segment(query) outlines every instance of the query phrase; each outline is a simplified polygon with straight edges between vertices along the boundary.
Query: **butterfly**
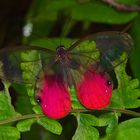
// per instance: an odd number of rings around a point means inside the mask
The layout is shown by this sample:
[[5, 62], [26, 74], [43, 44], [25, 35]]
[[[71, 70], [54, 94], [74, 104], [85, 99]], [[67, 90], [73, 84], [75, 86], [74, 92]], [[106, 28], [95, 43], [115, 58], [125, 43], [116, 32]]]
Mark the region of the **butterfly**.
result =
[[[107, 31], [109, 32], [104, 32], [93, 34], [78, 40], [66, 47], [62, 44], [58, 46], [56, 45], [54, 49], [47, 48], [35, 46], [25, 46], [9, 47], [0, 49], [0, 78], [8, 80], [11, 82], [26, 83], [30, 82], [35, 83], [35, 96], [36, 100], [40, 105], [44, 114], [51, 118], [59, 119], [64, 117], [70, 113], [71, 107], [71, 101], [70, 96], [69, 87], [74, 86], [79, 100], [82, 105], [87, 108], [96, 110], [104, 108], [109, 104], [111, 99], [113, 87], [113, 83], [108, 73], [110, 71], [126, 60], [126, 57], [121, 57], [124, 55], [129, 56], [131, 52], [133, 45], [133, 41], [129, 34], [115, 31]], [[27, 73], [32, 75], [24, 79], [24, 71], [22, 71], [21, 65], [24, 61], [27, 63], [33, 62], [31, 63], [35, 65], [28, 66], [27, 70], [30, 69]], [[24, 60], [24, 58], [29, 54], [32, 59], [30, 61]], [[23, 59], [21, 59], [22, 54], [23, 55]], [[36, 56], [35, 59], [31, 57]], [[26, 67], [26, 64], [23, 66]]]

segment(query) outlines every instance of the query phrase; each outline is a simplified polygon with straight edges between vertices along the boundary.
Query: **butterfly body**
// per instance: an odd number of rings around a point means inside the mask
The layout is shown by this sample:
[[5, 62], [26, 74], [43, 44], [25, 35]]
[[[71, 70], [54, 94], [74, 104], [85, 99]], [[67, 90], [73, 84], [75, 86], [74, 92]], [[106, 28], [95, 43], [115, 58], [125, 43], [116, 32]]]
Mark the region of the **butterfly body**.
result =
[[70, 58], [68, 53], [65, 47], [63, 46], [59, 46], [58, 48], [57, 46], [56, 53], [56, 62], [60, 64], [65, 67], [69, 65], [70, 63]]

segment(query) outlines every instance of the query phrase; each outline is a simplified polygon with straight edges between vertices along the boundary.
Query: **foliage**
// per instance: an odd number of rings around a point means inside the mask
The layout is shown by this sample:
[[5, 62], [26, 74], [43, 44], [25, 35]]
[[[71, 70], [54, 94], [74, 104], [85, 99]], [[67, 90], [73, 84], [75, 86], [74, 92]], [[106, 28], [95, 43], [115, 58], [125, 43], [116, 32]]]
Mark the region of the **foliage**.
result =
[[[52, 0], [35, 0], [32, 5], [26, 17], [26, 27], [32, 24], [33, 28], [32, 34], [29, 38], [23, 37], [23, 43], [50, 48], [54, 48], [58, 44], [63, 43], [67, 48], [71, 42], [72, 42], [81, 35], [90, 29], [95, 29], [90, 26], [98, 24], [111, 26], [128, 24], [133, 23], [131, 27], [130, 34], [133, 37], [136, 49], [132, 53], [130, 60], [130, 64], [132, 67], [131, 77], [126, 73], [126, 61], [115, 68], [114, 70], [117, 81], [117, 87], [113, 91], [113, 95], [109, 107], [102, 110], [96, 110], [94, 111], [88, 110], [81, 105], [76, 96], [76, 93], [73, 87], [70, 87], [72, 105], [72, 109], [70, 114], [74, 116], [77, 122], [77, 126], [73, 126], [73, 119], [67, 119], [68, 117], [59, 120], [55, 120], [43, 115], [40, 106], [34, 101], [34, 85], [26, 85], [14, 84], [4, 81], [5, 91], [0, 91], [0, 140], [17, 140], [26, 133], [31, 133], [33, 128], [40, 131], [37, 133], [42, 133], [39, 140], [44, 140], [48, 139], [52, 140], [70, 140], [68, 139], [77, 140], [96, 140], [100, 139], [105, 140], [122, 140], [131, 139], [138, 140], [140, 136], [140, 119], [138, 118], [134, 118], [136, 114], [140, 118], [140, 115], [125, 109], [138, 109], [140, 106], [140, 95], [139, 82], [140, 78], [139, 65], [140, 40], [139, 36], [140, 30], [139, 26], [140, 17], [138, 12], [133, 12], [119, 11], [112, 7], [98, 0]], [[29, 79], [33, 71], [35, 76], [43, 66], [39, 61], [33, 62], [33, 59], [40, 60], [41, 55], [34, 51], [35, 52], [28, 53], [24, 52], [20, 54], [23, 61], [20, 66], [23, 71], [24, 69], [23, 78]], [[15, 107], [11, 102], [11, 97], [8, 90], [11, 85], [18, 94]], [[119, 0], [120, 3], [130, 4], [130, 6], [138, 4], [138, 0], [131, 1], [129, 0]], [[121, 121], [122, 113], [131, 114], [131, 118], [127, 118], [128, 120]], [[34, 35], [39, 35], [50, 38], [50, 40], [34, 37]], [[81, 27], [78, 27], [82, 30], [80, 32], [77, 28], [80, 22]], [[29, 139], [29, 135], [25, 135], [25, 139]], [[58, 23], [61, 23], [59, 28]], [[61, 30], [58, 36], [59, 29]], [[36, 126], [32, 124], [39, 124]], [[31, 137], [35, 139], [34, 135]], [[55, 27], [57, 24], [57, 30]], [[77, 31], [79, 36], [77, 37]], [[30, 62], [26, 62], [30, 60]]]

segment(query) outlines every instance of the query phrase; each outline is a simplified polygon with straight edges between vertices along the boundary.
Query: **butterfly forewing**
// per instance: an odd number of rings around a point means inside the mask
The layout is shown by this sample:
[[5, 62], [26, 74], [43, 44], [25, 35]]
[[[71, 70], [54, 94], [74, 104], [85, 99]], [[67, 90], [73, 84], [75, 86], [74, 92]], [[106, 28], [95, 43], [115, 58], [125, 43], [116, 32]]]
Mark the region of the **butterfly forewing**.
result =
[[21, 81], [19, 82], [23, 81], [22, 76], [20, 75], [22, 75], [20, 67], [20, 64], [21, 60], [19, 59], [19, 55], [15, 56], [15, 53], [13, 54], [6, 52], [4, 52], [0, 54], [0, 77], [3, 79], [11, 81]]
[[90, 66], [97, 63], [98, 61], [99, 63], [100, 53], [98, 49], [97, 47], [96, 49], [96, 45], [94, 41], [90, 40], [86, 40], [81, 42], [80, 42], [77, 47], [76, 47], [70, 51], [69, 52], [69, 48], [68, 50], [70, 57], [70, 62], [71, 60], [70, 64], [69, 69], [67, 73], [69, 73], [70, 77], [69, 79], [75, 83], [76, 84], [80, 82], [82, 80], [83, 76], [83, 75]]
[[[11, 48], [7, 48], [3, 49], [0, 50], [0, 78], [11, 82], [22, 83], [33, 83], [37, 78], [38, 74], [44, 65], [47, 65], [50, 61], [47, 59], [51, 59], [52, 55], [53, 56], [52, 52], [50, 52], [46, 49], [47, 50], [43, 49], [44, 50], [37, 48], [38, 49], [34, 48], [34, 49], [29, 47], [27, 48], [28, 47], [19, 48], [15, 47], [15, 49]], [[44, 61], [45, 60], [47, 61], [43, 62], [42, 61], [42, 56]]]
[[[66, 49], [68, 53], [68, 63], [70, 64], [63, 65], [62, 66], [60, 62], [56, 63], [56, 57], [57, 51], [50, 51], [52, 50], [46, 48], [32, 47], [26, 47], [15, 49], [14, 50], [10, 48], [7, 49], [6, 48], [4, 52], [2, 48], [0, 51], [0, 78], [8, 80], [14, 82], [27, 82], [36, 80], [37, 76], [43, 69], [44, 73], [50, 74], [55, 73], [64, 78], [64, 82], [68, 83], [72, 83], [72, 81], [80, 81], [80, 80], [82, 76], [90, 66], [94, 66], [95, 69], [99, 70], [99, 68], [103, 68], [106, 71], [112, 70], [115, 67], [121, 63], [126, 59], [126, 57], [122, 57], [124, 53], [125, 54], [129, 55], [130, 52], [133, 44], [133, 42], [131, 38], [128, 34], [124, 33], [116, 32], [101, 32], [103, 33], [99, 33], [92, 35], [88, 36], [78, 41], [73, 44], [67, 49]], [[52, 67], [49, 69], [48, 71], [48, 67]]]
[[[84, 38], [74, 43], [68, 50], [68, 51], [72, 52], [76, 52], [76, 53], [79, 57], [80, 60], [82, 57], [81, 64], [82, 64], [86, 66], [85, 64], [86, 60], [89, 64], [95, 64], [95, 62], [99, 62], [102, 67], [107, 71], [111, 70], [115, 67], [121, 63], [125, 61], [126, 57], [122, 57], [123, 55], [124, 54], [129, 55], [131, 51], [133, 45], [133, 41], [131, 37], [126, 33], [117, 32], [113, 31], [115, 32], [103, 32], [91, 35]], [[83, 51], [82, 52], [83, 48], [81, 44], [83, 44], [83, 42], [90, 42], [90, 45], [85, 45], [85, 50]], [[95, 48], [96, 45], [96, 50]], [[99, 51], [98, 53], [96, 52]]]
[[83, 42], [79, 43], [77, 47], [70, 51], [70, 54], [73, 55], [72, 59], [74, 60], [71, 62], [76, 62], [77, 60], [77, 64], [79, 61], [80, 65], [82, 65], [87, 67], [89, 67], [87, 66], [97, 62], [97, 60], [98, 62], [100, 57], [100, 53], [98, 49], [97, 47], [96, 49], [96, 45], [94, 41], [92, 40], [84, 40], [86, 41], [81, 41]]

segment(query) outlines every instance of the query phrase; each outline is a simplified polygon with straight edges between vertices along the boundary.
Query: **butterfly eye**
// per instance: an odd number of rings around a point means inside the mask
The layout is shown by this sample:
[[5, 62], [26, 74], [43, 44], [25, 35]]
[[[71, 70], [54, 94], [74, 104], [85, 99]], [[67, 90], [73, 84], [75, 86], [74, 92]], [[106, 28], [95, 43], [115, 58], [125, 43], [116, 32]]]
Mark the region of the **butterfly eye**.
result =
[[110, 80], [108, 80], [107, 83], [108, 86], [112, 85], [112, 81]]
[[37, 103], [41, 104], [42, 100], [40, 97], [37, 97], [36, 102], [37, 100]]

